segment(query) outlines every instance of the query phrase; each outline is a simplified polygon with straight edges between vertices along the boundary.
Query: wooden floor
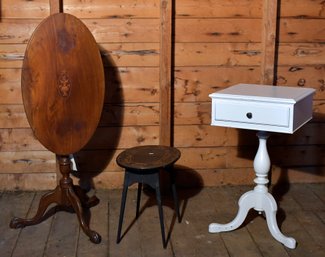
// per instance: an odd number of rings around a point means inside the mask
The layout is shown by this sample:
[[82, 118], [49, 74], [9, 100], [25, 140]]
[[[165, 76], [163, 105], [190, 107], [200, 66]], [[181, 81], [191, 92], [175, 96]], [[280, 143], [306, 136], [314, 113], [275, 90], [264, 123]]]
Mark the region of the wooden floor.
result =
[[40, 197], [45, 192], [0, 192], [0, 257], [13, 256], [33, 257], [44, 256], [80, 256], [95, 257], [108, 256], [156, 257], [163, 256], [192, 257], [237, 256], [244, 257], [271, 256], [280, 257], [284, 256], [319, 257], [325, 257], [325, 184], [297, 184], [288, 186], [280, 186], [272, 189], [279, 204], [278, 219], [282, 232], [286, 235], [294, 237], [298, 243], [297, 248], [292, 250], [285, 247], [272, 238], [262, 215], [258, 216], [252, 210], [244, 226], [235, 231], [217, 234], [208, 234], [208, 225], [212, 222], [224, 223], [233, 219], [237, 211], [237, 203], [239, 196], [251, 188], [246, 186], [228, 186], [212, 188], [179, 190], [179, 195], [183, 219], [181, 223], [176, 223], [172, 206], [173, 202], [168, 194], [164, 194], [164, 210], [166, 231], [170, 236], [167, 248], [163, 250], [157, 209], [154, 196], [151, 192], [144, 193], [140, 218], [135, 222], [135, 206], [136, 190], [129, 190], [126, 212], [123, 229], [124, 236], [120, 244], [115, 244], [116, 238], [121, 192], [120, 190], [99, 190], [96, 194], [101, 200], [100, 204], [91, 209], [91, 228], [102, 234], [102, 242], [98, 245], [92, 244], [80, 229], [74, 213], [60, 212], [38, 225], [21, 229], [10, 229], [8, 225], [12, 216], [31, 217], [35, 213]]

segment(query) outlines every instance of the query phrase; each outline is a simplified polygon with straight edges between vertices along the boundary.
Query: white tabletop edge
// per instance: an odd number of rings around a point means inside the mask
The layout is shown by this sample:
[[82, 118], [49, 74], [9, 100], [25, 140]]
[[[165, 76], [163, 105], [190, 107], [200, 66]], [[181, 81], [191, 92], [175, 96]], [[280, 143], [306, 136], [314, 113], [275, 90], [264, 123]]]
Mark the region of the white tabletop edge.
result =
[[[315, 93], [315, 89], [311, 88], [290, 87], [280, 86], [261, 85], [253, 84], [238, 84], [233, 86], [223, 89], [213, 93], [209, 94], [209, 97], [214, 98], [240, 99], [242, 99], [244, 95], [246, 100], [264, 101], [266, 100], [270, 102], [287, 103], [295, 103], [307, 96], [307, 95]], [[263, 86], [267, 90], [260, 91], [258, 95], [255, 89], [261, 89]], [[290, 95], [291, 91], [294, 93], [292, 97]], [[272, 94], [269, 93], [272, 88]], [[247, 94], [245, 90], [249, 91]]]

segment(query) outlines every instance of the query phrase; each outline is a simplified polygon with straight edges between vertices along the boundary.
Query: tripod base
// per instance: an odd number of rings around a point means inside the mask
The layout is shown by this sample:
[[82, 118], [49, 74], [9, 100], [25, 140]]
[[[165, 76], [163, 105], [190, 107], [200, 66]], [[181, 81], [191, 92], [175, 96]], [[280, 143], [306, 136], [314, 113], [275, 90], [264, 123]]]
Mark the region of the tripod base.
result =
[[85, 213], [85, 209], [88, 209], [98, 204], [99, 200], [95, 195], [89, 198], [83, 190], [78, 186], [74, 186], [70, 177], [70, 161], [68, 156], [60, 156], [59, 159], [60, 170], [62, 177], [58, 186], [54, 190], [49, 192], [42, 196], [40, 200], [39, 206], [37, 212], [33, 218], [28, 219], [24, 219], [15, 217], [11, 220], [10, 224], [10, 228], [22, 228], [26, 226], [36, 225], [48, 218], [52, 214], [49, 214], [50, 210], [47, 213], [46, 211], [50, 205], [54, 203], [57, 204], [53, 212], [60, 210], [74, 211], [77, 215], [80, 225], [85, 234], [90, 238], [91, 242], [98, 244], [101, 240], [101, 236], [96, 232], [90, 229], [89, 225], [86, 221]]
[[296, 240], [293, 238], [284, 236], [279, 229], [276, 219], [277, 205], [275, 199], [268, 191], [267, 185], [269, 181], [267, 178], [270, 170], [270, 160], [267, 149], [267, 140], [269, 136], [268, 132], [260, 131], [256, 134], [259, 140], [259, 145], [257, 153], [254, 159], [254, 168], [256, 175], [254, 181], [256, 185], [254, 189], [243, 194], [239, 200], [239, 210], [234, 220], [226, 224], [212, 223], [209, 226], [209, 233], [216, 233], [235, 230], [243, 223], [250, 209], [254, 209], [260, 213], [264, 212], [265, 214], [268, 227], [271, 234], [275, 239], [283, 244], [290, 249], [294, 249], [296, 246]]
[[235, 230], [243, 223], [250, 209], [254, 209], [260, 213], [263, 211], [265, 214], [268, 227], [272, 235], [275, 239], [283, 244], [290, 249], [294, 249], [296, 246], [296, 240], [293, 238], [284, 236], [279, 229], [276, 219], [277, 205], [273, 197], [270, 193], [266, 192], [259, 192], [256, 190], [252, 190], [242, 195], [239, 201], [239, 210], [234, 220], [229, 223], [225, 224], [211, 223], [209, 226], [209, 233], [216, 233]]

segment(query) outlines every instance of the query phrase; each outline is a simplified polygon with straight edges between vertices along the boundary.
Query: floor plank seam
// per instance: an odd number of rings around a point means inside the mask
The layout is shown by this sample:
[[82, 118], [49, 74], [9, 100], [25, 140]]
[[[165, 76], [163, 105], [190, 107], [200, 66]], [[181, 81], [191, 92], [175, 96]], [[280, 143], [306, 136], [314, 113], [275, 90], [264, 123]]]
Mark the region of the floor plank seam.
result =
[[314, 194], [316, 198], [320, 200], [320, 202], [322, 202], [325, 206], [325, 203], [322, 198], [318, 195], [319, 194], [312, 189], [309, 190]]
[[[307, 232], [305, 233], [309, 235], [309, 237], [313, 238], [313, 234], [311, 234], [309, 229], [307, 229], [309, 228], [304, 226], [306, 225], [302, 222], [296, 217], [300, 225], [300, 227], [301, 227]], [[315, 241], [315, 244], [319, 246], [320, 247], [322, 248], [320, 249], [324, 249], [324, 246], [319, 244], [319, 243]]]
[[264, 257], [263, 252], [260, 247], [258, 243], [258, 242], [255, 241], [255, 239], [247, 225], [249, 224], [247, 224], [245, 229], [246, 229], [248, 233], [256, 248], [260, 254], [260, 255]]
[[75, 247], [75, 255], [73, 256], [78, 257], [78, 251], [80, 236], [80, 232], [81, 230], [79, 225], [77, 229], [78, 230], [76, 242]]
[[50, 227], [48, 231], [49, 231], [48, 235], [47, 236], [45, 244], [43, 249], [43, 253], [42, 256], [45, 257], [46, 250], [50, 236], [54, 220], [53, 216], [51, 219]]
[[225, 248], [228, 255], [228, 257], [231, 257], [230, 251], [229, 251], [225, 242], [221, 234], [218, 234], [220, 237], [224, 247]]
[[[20, 228], [17, 236], [12, 250], [11, 255], [10, 257], [12, 257], [17, 246], [20, 236], [22, 232], [22, 229], [24, 229], [24, 228]], [[26, 214], [24, 217], [25, 218], [29, 217], [32, 207], [34, 201], [36, 197], [36, 193], [34, 191], [33, 193], [33, 197]]]
[[[325, 223], [322, 218], [318, 212], [315, 213], [315, 214], [317, 218], [321, 221], [321, 223], [325, 225]], [[324, 212], [325, 212], [325, 211], [321, 211]]]

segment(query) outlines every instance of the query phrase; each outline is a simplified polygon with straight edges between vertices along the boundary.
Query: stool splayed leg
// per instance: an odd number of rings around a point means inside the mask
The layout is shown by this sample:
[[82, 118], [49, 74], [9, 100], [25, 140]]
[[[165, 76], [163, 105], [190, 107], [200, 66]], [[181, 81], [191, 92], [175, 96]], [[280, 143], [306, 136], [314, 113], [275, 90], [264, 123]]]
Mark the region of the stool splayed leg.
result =
[[[139, 214], [141, 194], [142, 184], [146, 184], [155, 190], [156, 198], [158, 209], [159, 217], [163, 247], [165, 248], [167, 244], [165, 233], [164, 224], [164, 218], [162, 206], [162, 201], [161, 197], [160, 188], [159, 169], [148, 170], [144, 173], [126, 169], [125, 172], [124, 184], [122, 194], [121, 204], [120, 211], [117, 238], [116, 242], [120, 244], [121, 238], [122, 226], [124, 217], [125, 207], [127, 195], [127, 191], [129, 186], [135, 183], [138, 183], [137, 198], [136, 215], [136, 219], [139, 218]], [[178, 216], [179, 210], [175, 209]], [[174, 201], [178, 199], [174, 199]]]
[[273, 237], [287, 247], [293, 249], [296, 247], [296, 240], [293, 238], [284, 236], [279, 229], [276, 220], [277, 205], [274, 198], [268, 191], [267, 185], [269, 181], [268, 179], [268, 175], [270, 168], [270, 160], [267, 149], [267, 140], [269, 136], [268, 132], [261, 131], [256, 134], [259, 139], [259, 147], [254, 160], [254, 168], [256, 175], [254, 181], [256, 185], [254, 189], [242, 195], [238, 202], [239, 208], [237, 215], [234, 220], [226, 224], [211, 223], [209, 226], [209, 233], [215, 233], [236, 230], [245, 220], [249, 210], [253, 208], [260, 214], [264, 211], [268, 227]]
[[125, 168], [124, 184], [122, 194], [118, 227], [117, 238], [117, 243], [120, 243], [123, 236], [121, 236], [128, 187], [134, 183], [138, 183], [136, 214], [136, 219], [139, 218], [140, 210], [139, 212], [141, 197], [142, 185], [145, 184], [155, 190], [156, 198], [158, 209], [161, 232], [163, 248], [166, 248], [168, 240], [165, 235], [164, 220], [160, 187], [160, 171], [164, 171], [169, 173], [173, 198], [175, 206], [175, 212], [179, 222], [181, 222], [181, 218], [180, 214], [175, 182], [175, 175], [172, 166], [180, 157], [180, 151], [174, 147], [162, 146], [149, 145], [145, 146], [140, 146], [131, 148], [124, 151], [119, 154], [116, 160], [118, 165]]

